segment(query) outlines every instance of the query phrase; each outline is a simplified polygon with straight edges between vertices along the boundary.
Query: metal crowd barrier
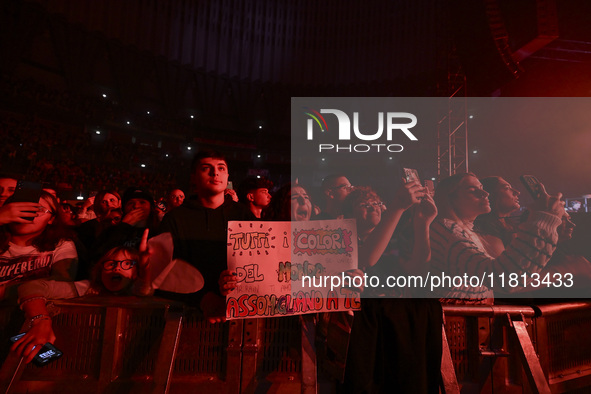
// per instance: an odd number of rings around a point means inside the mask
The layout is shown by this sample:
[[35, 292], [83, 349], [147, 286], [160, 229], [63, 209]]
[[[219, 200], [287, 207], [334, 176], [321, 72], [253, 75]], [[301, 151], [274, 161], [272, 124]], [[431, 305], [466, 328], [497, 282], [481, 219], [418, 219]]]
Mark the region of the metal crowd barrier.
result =
[[475, 393], [591, 393], [591, 302], [564, 302], [554, 304], [526, 306], [498, 305], [492, 306], [444, 306], [445, 325], [444, 334], [447, 340], [444, 344], [444, 355], [442, 365], [442, 375], [450, 392]]
[[[55, 345], [65, 353], [62, 358], [44, 367], [24, 366], [8, 355], [9, 337], [16, 334], [23, 321], [22, 312], [13, 306], [0, 307], [0, 333], [6, 339], [0, 347], [0, 355], [4, 361], [0, 375], [0, 393], [106, 393], [150, 392], [155, 393], [187, 393], [200, 392], [233, 393], [274, 392], [288, 393], [311, 392], [334, 392], [334, 385], [321, 386], [322, 382], [315, 379], [314, 342], [306, 340], [308, 326], [297, 317], [238, 320], [223, 324], [208, 324], [195, 312], [171, 301], [153, 298], [113, 297], [54, 301], [57, 313], [52, 322], [57, 339]], [[576, 393], [591, 392], [591, 303], [557, 303], [544, 306], [445, 306], [444, 347], [442, 366], [442, 392], [449, 393]]]
[[[8, 389], [12, 393], [79, 393], [130, 392], [179, 393], [205, 392], [228, 393], [251, 392], [255, 389], [267, 391], [300, 392], [301, 374], [300, 328], [299, 319], [289, 318], [240, 320], [222, 324], [209, 324], [195, 312], [171, 301], [153, 298], [111, 297], [53, 301], [58, 313], [53, 319], [53, 328], [57, 338], [55, 344], [64, 354], [61, 358], [41, 368], [31, 365], [18, 367], [19, 360], [6, 358], [0, 376], [1, 392], [6, 392], [13, 375], [18, 374]], [[5, 340], [17, 333], [22, 322], [22, 312], [12, 307], [7, 307], [0, 311], [0, 322]], [[7, 356], [9, 345], [1, 348], [3, 359]]]

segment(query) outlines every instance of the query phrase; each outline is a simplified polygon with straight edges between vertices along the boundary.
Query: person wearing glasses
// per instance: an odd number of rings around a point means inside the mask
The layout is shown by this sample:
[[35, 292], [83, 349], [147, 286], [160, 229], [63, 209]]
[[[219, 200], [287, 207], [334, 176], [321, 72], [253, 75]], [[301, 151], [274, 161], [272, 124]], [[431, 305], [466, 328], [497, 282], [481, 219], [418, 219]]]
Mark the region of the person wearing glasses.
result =
[[29, 327], [27, 333], [12, 345], [11, 351], [24, 358], [25, 363], [29, 363], [45, 343], [49, 342], [53, 344], [56, 338], [52, 328], [52, 322], [46, 305], [48, 299], [65, 299], [78, 297], [86, 295], [124, 295], [147, 296], [152, 295], [154, 291], [152, 286], [147, 241], [149, 230], [145, 229], [139, 251], [129, 247], [120, 246], [109, 250], [97, 263], [93, 269], [90, 280], [70, 282], [39, 279], [24, 283], [18, 287], [19, 304], [29, 322]]
[[345, 199], [343, 203], [343, 213], [345, 218], [352, 218], [356, 219], [357, 227], [357, 234], [360, 242], [364, 241], [379, 223], [381, 219], [382, 212], [386, 210], [386, 206], [381, 200], [379, 196], [370, 187], [356, 187]]
[[[442, 313], [439, 300], [410, 298], [408, 290], [379, 287], [363, 289], [360, 311], [355, 311], [350, 338], [342, 393], [391, 392], [395, 386], [397, 392], [411, 393], [439, 393]], [[416, 180], [400, 186], [394, 197], [388, 204], [388, 210], [377, 194], [370, 187], [355, 187], [344, 201], [343, 210], [345, 218], [356, 218], [359, 241], [359, 265], [369, 277], [379, 277], [382, 284], [388, 276], [413, 275], [421, 274], [427, 268], [430, 257], [429, 227], [437, 213], [435, 204], [425, 188]]]
[[184, 192], [180, 189], [174, 189], [168, 194], [166, 202], [167, 211], [169, 211], [182, 205], [184, 201], [185, 197], [185, 196]]
[[[33, 203], [28, 202], [31, 206], [22, 220], [0, 226], [0, 288], [7, 292], [0, 290], [0, 298], [10, 298], [15, 295], [13, 284], [29, 280], [46, 277], [64, 281], [74, 280], [76, 272], [78, 259], [76, 249], [67, 230], [61, 224], [57, 215], [58, 201], [50, 194], [39, 190], [38, 196], [30, 196], [38, 202]], [[6, 200], [6, 205], [22, 204], [18, 202], [11, 202], [13, 197]]]
[[79, 238], [86, 248], [90, 250], [93, 244], [101, 234], [112, 225], [109, 216], [112, 210], [121, 209], [121, 196], [114, 190], [102, 190], [93, 197], [90, 197], [83, 205], [82, 210], [79, 214], [78, 219], [84, 219], [87, 208], [91, 206], [96, 218], [88, 220], [81, 220], [83, 223], [77, 229]]
[[339, 174], [331, 174], [324, 178], [322, 182], [322, 189], [324, 200], [324, 206], [320, 214], [316, 216], [317, 220], [335, 219], [342, 218], [342, 208], [343, 202], [352, 189], [352, 185], [346, 176]]

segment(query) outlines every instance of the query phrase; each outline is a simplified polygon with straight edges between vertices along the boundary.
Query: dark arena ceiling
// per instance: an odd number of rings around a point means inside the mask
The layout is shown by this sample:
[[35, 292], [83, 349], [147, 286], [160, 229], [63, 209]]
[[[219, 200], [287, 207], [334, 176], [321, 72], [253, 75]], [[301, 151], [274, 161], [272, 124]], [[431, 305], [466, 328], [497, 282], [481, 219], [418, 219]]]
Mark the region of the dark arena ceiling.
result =
[[[470, 96], [588, 96], [591, 90], [591, 28], [587, 20], [591, 10], [591, 2], [584, 0], [372, 0], [363, 2], [350, 0], [125, 0], [42, 0], [2, 2], [0, 21], [0, 68], [2, 75], [19, 80], [33, 80], [49, 88], [89, 97], [108, 96], [110, 103], [130, 113], [145, 113], [147, 108], [164, 123], [146, 128], [145, 133], [213, 145], [222, 143], [236, 149], [264, 151], [269, 163], [286, 163], [281, 157], [289, 155], [289, 99], [295, 96], [445, 96], [449, 94], [449, 75], [459, 71], [466, 74]], [[104, 121], [99, 113], [96, 119], [83, 118], [88, 123]], [[14, 107], [16, 103], [3, 101], [5, 106]]]

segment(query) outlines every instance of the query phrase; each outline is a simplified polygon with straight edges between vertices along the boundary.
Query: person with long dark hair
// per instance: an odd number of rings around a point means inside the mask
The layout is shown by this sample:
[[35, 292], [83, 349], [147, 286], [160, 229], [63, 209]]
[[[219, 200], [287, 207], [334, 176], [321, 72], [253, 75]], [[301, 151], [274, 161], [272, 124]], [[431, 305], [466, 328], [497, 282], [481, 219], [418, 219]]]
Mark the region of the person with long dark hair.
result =
[[482, 240], [485, 248], [491, 256], [496, 257], [510, 244], [516, 234], [519, 219], [515, 213], [521, 208], [519, 198], [520, 192], [512, 187], [511, 184], [501, 177], [496, 176], [493, 176], [480, 179], [484, 190], [488, 193], [488, 197], [490, 204], [490, 212], [478, 216], [474, 222], [474, 227]]
[[[475, 221], [475, 229], [489, 255], [495, 258], [502, 254], [516, 236], [519, 230], [519, 225], [528, 215], [527, 211], [520, 215], [515, 214], [520, 208], [518, 191], [511, 187], [509, 183], [501, 177], [486, 177], [481, 180], [483, 187], [488, 193], [491, 206], [491, 212], [478, 216]], [[537, 298], [568, 294], [574, 296], [582, 296], [591, 283], [591, 264], [585, 257], [571, 253], [565, 246], [572, 237], [575, 226], [568, 213], [564, 212], [560, 224], [557, 229], [558, 237], [557, 247], [549, 261], [540, 273], [542, 279], [549, 273], [553, 279], [557, 273], [562, 275], [573, 274], [577, 279], [571, 288], [556, 289], [555, 292], [545, 287], [524, 287], [520, 293], [522, 297], [529, 296]]]
[[[492, 276], [540, 272], [548, 262], [556, 246], [557, 238], [557, 228], [560, 224], [564, 209], [560, 194], [551, 197], [543, 190], [530, 208], [529, 218], [518, 227], [514, 238], [506, 249], [496, 257], [490, 255], [479, 236], [474, 230], [474, 221], [480, 215], [491, 212], [489, 196], [476, 176], [471, 173], [462, 173], [448, 177], [439, 183], [435, 192], [435, 200], [439, 213], [437, 218], [431, 227], [432, 271], [438, 273], [444, 273], [449, 276], [475, 276], [479, 278], [492, 274]], [[484, 283], [477, 286], [471, 286], [465, 283], [461, 285], [434, 289], [446, 302], [477, 304], [494, 302], [494, 290]], [[520, 291], [519, 287], [505, 286], [504, 291]]]

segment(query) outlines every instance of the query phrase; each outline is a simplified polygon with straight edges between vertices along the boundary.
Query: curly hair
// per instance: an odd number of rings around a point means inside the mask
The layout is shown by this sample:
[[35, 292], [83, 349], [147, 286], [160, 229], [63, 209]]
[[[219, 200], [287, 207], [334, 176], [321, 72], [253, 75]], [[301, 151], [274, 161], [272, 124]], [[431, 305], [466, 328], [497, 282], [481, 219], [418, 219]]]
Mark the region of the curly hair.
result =
[[370, 187], [364, 186], [359, 186], [354, 188], [346, 197], [343, 202], [342, 211], [345, 218], [353, 218], [355, 206], [363, 202], [371, 201], [372, 200], [376, 201], [381, 202], [379, 195]]

